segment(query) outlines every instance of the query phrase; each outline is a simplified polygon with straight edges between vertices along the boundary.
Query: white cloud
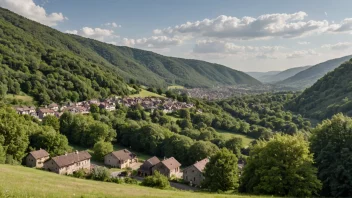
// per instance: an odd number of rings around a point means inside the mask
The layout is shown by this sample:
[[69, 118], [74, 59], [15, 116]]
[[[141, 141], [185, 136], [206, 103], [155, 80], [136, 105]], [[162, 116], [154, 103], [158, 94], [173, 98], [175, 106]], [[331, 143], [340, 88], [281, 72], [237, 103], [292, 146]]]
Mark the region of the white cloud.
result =
[[151, 36], [153, 37], [137, 39], [132, 39], [124, 38], [123, 40], [123, 44], [129, 46], [133, 47], [152, 48], [165, 48], [169, 46], [171, 46], [180, 45], [183, 41], [183, 39], [179, 37], [172, 37], [172, 38], [165, 36]]
[[114, 28], [120, 28], [123, 26], [116, 24], [118, 23], [112, 22], [107, 22], [109, 23], [105, 23], [104, 26], [108, 26]]
[[334, 50], [344, 50], [349, 48], [352, 47], [352, 43], [348, 42], [338, 42], [340, 43], [332, 44], [326, 44], [321, 46], [321, 48], [329, 49]]
[[307, 41], [299, 41], [301, 42], [296, 42], [300, 45], [307, 45], [311, 43]]
[[0, 6], [4, 8], [8, 9], [14, 12], [30, 19], [49, 26], [53, 26], [57, 25], [58, 22], [62, 22], [66, 19], [67, 21], [67, 17], [64, 17], [62, 13], [56, 13], [56, 12], [48, 14], [43, 7], [40, 6], [35, 4], [32, 0], [0, 0]]
[[350, 32], [352, 31], [352, 18], [348, 18], [344, 19], [340, 24], [334, 24], [330, 25], [329, 29], [328, 30], [328, 31], [337, 33]]
[[112, 30], [99, 28], [83, 27], [82, 29], [78, 30], [69, 30], [65, 31], [66, 33], [75, 34], [85, 37], [95, 39], [101, 41], [103, 41], [107, 39], [108, 38], [113, 38], [118, 36], [114, 35], [114, 31]]
[[321, 55], [314, 50], [312, 49], [310, 50], [303, 50], [293, 51], [292, 53], [288, 53], [286, 56], [286, 58], [292, 59], [295, 58], [300, 58], [308, 56], [317, 56]]
[[194, 53], [213, 53], [232, 54], [236, 54], [246, 52], [252, 52], [269, 53], [277, 51], [284, 47], [278, 46], [242, 46], [229, 42], [210, 40], [198, 40], [193, 50]]
[[250, 17], [244, 17], [240, 19], [235, 17], [222, 15], [212, 19], [205, 19], [201, 21], [189, 22], [174, 27], [170, 27], [163, 29], [159, 29], [153, 30], [154, 34], [163, 34], [167, 35], [184, 34], [191, 34], [197, 36], [220, 38], [239, 39], [243, 40], [250, 39], [256, 39], [271, 38], [275, 37], [280, 38], [290, 38], [303, 36], [318, 32], [323, 32], [327, 29], [329, 24], [327, 20], [319, 21], [312, 20], [306, 21], [304, 20], [307, 15], [304, 11], [291, 14], [270, 14], [262, 15], [256, 18]]

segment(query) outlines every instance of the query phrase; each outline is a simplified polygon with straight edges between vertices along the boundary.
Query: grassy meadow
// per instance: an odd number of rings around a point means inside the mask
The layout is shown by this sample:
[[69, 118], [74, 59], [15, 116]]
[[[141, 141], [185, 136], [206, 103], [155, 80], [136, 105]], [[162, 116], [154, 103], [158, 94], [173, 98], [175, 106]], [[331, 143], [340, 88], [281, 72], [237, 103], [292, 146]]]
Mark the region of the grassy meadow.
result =
[[130, 95], [128, 96], [131, 97], [138, 97], [142, 98], [149, 97], [156, 97], [165, 98], [164, 96], [157, 94], [143, 89], [139, 92], [141, 93]]
[[20, 166], [4, 165], [0, 165], [0, 197], [32, 198], [57, 198], [82, 197], [86, 198], [90, 197], [94, 198], [99, 197], [109, 198], [116, 197], [131, 198], [129, 197], [140, 198], [182, 198], [180, 197], [195, 198], [199, 197], [206, 198], [231, 198], [250, 197], [244, 195], [222, 194], [213, 194], [181, 191], [175, 190], [162, 190], [134, 185], [109, 183], [75, 178], [67, 176], [57, 175], [57, 174], [31, 168]]

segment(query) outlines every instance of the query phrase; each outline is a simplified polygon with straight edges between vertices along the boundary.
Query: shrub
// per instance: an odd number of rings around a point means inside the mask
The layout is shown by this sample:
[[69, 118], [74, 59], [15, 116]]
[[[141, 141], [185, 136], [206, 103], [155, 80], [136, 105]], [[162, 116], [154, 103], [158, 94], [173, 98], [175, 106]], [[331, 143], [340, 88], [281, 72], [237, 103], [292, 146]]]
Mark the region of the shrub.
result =
[[135, 179], [129, 177], [125, 177], [127, 178], [124, 178], [124, 182], [127, 184], [138, 184], [138, 181]]
[[96, 167], [92, 170], [91, 175], [90, 174], [91, 179], [101, 181], [105, 181], [109, 180], [110, 176], [110, 174], [107, 168], [103, 167], [98, 167], [100, 166]]
[[157, 171], [156, 172], [155, 170], [154, 175], [146, 177], [141, 184], [144, 186], [153, 187], [163, 189], [171, 187], [167, 177], [161, 174]]
[[79, 170], [75, 172], [74, 172], [72, 176], [78, 178], [85, 178], [86, 177], [86, 173], [84, 169], [81, 169]]

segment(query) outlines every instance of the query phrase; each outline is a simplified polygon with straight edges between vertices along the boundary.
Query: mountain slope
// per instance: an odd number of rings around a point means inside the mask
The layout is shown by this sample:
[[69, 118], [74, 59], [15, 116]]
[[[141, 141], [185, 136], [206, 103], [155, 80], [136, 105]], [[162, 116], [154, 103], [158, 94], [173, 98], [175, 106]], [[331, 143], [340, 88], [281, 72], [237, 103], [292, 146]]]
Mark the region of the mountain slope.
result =
[[311, 66], [305, 66], [301, 67], [297, 67], [288, 69], [281, 72], [280, 73], [268, 76], [265, 76], [265, 78], [263, 78], [259, 81], [269, 83], [281, 81], [291, 77], [302, 71], [303, 71], [309, 68]]
[[[115, 66], [122, 70], [121, 75], [127, 78], [134, 78], [142, 84], [150, 85], [171, 84], [176, 84], [188, 87], [211, 87], [215, 85], [256, 84], [260, 84], [260, 82], [246, 74], [242, 72], [217, 64], [210, 63], [203, 61], [170, 57], [163, 56], [152, 52], [127, 47], [110, 45], [102, 42], [71, 35], [86, 48], [91, 49]], [[153, 80], [151, 83], [149, 79]], [[145, 79], [147, 75], [149, 77]]]
[[345, 113], [350, 116], [352, 116], [352, 58], [350, 61], [344, 63], [333, 71], [329, 73], [322, 78], [317, 81], [313, 86], [307, 89], [298, 97], [288, 105], [291, 110], [298, 112], [307, 117], [313, 118], [320, 119], [328, 118], [335, 114], [340, 112]]
[[333, 70], [346, 61], [352, 58], [351, 54], [350, 56], [347, 56], [330, 60], [327, 61], [313, 66], [305, 70], [300, 72], [293, 76], [285, 80], [276, 83], [276, 84], [303, 89], [308, 87], [312, 85], [319, 79], [329, 72]]
[[281, 72], [282, 71], [269, 71], [267, 72], [245, 72], [249, 75], [260, 81], [263, 79], [267, 78], [268, 76], [272, 76], [277, 74]]

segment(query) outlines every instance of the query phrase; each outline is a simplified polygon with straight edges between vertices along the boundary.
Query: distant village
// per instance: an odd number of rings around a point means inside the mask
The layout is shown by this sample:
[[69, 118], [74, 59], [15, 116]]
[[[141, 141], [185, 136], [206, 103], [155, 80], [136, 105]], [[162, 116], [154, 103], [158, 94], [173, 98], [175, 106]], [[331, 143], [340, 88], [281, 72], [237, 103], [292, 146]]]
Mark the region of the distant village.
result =
[[40, 120], [49, 115], [55, 116], [59, 118], [63, 113], [67, 111], [74, 114], [88, 114], [90, 111], [90, 106], [93, 104], [97, 105], [98, 107], [107, 111], [112, 111], [116, 110], [116, 105], [119, 104], [125, 105], [127, 107], [132, 107], [139, 104], [146, 110], [152, 111], [157, 110], [161, 110], [166, 113], [170, 113], [177, 110], [185, 108], [191, 108], [195, 106], [191, 103], [181, 102], [175, 100], [167, 98], [167, 99], [152, 97], [147, 97], [143, 98], [137, 97], [126, 97], [122, 98], [118, 97], [113, 97], [101, 101], [94, 99], [86, 101], [76, 102], [70, 102], [60, 105], [55, 103], [42, 107], [37, 108], [34, 106], [16, 106], [14, 107], [18, 114], [23, 115], [30, 115]]

